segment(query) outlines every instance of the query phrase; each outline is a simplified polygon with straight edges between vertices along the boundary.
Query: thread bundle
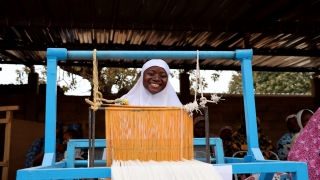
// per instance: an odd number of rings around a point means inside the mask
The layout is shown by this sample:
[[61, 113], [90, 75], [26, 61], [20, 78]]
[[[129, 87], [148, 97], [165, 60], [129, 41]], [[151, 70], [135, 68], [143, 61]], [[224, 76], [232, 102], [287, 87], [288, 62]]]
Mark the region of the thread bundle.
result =
[[193, 121], [189, 114], [180, 107], [162, 107], [124, 106], [111, 105], [105, 109], [106, 125], [106, 156], [107, 166], [111, 166], [113, 160], [117, 160], [126, 161], [130, 160], [149, 161], [179, 161], [183, 159], [189, 160], [193, 159]]

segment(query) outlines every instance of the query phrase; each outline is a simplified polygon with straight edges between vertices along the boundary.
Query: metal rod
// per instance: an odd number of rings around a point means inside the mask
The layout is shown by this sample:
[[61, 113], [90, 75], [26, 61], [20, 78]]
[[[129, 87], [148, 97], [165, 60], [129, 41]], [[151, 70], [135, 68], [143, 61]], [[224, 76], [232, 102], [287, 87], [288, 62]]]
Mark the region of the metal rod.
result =
[[93, 116], [92, 117], [92, 154], [91, 152], [92, 158], [92, 163], [91, 165], [93, 165], [90, 167], [94, 167], [94, 159], [95, 155], [94, 157], [95, 152], [94, 154], [95, 148], [95, 144], [94, 146], [95, 142], [95, 111], [92, 111]]
[[209, 134], [210, 134], [209, 131], [209, 122], [208, 107], [206, 107], [208, 106], [204, 107], [205, 121], [205, 128], [206, 144], [206, 157], [207, 163], [211, 163], [210, 156], [210, 149]]
[[[144, 59], [189, 59], [194, 60], [197, 56], [197, 52], [195, 51], [97, 51], [97, 58], [98, 60], [121, 59], [129, 59], [133, 60]], [[202, 59], [235, 59], [236, 55], [236, 51], [200, 51], [199, 58]], [[92, 60], [93, 52], [92, 50], [88, 51], [67, 51], [67, 59], [72, 60]]]
[[92, 137], [91, 133], [92, 135], [91, 126], [91, 120], [92, 116], [91, 111], [92, 111], [90, 107], [89, 108], [89, 135], [88, 139], [89, 143], [88, 152], [89, 153], [88, 160], [88, 167], [91, 167], [91, 151], [92, 143], [91, 141]]

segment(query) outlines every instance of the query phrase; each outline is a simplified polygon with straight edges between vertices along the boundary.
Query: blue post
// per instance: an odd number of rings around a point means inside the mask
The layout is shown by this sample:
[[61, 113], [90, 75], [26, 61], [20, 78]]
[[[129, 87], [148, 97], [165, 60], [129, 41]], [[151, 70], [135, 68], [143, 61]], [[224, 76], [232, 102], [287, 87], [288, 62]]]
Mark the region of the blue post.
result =
[[46, 100], [45, 123], [45, 153], [42, 165], [43, 166], [53, 165], [55, 162], [56, 156], [55, 158], [56, 140], [56, 118], [57, 96], [57, 63], [58, 59], [65, 59], [67, 58], [66, 54], [67, 50], [62, 48], [48, 48], [47, 53], [47, 75]]
[[248, 149], [248, 156], [252, 156], [257, 160], [264, 160], [264, 158], [259, 148], [258, 139], [257, 126], [256, 117], [256, 113], [254, 95], [253, 79], [252, 72], [252, 63], [251, 65], [252, 58], [252, 54], [253, 54], [252, 50], [236, 50], [236, 59], [240, 60], [241, 64], [243, 95], [245, 112], [246, 126], [246, 130]]

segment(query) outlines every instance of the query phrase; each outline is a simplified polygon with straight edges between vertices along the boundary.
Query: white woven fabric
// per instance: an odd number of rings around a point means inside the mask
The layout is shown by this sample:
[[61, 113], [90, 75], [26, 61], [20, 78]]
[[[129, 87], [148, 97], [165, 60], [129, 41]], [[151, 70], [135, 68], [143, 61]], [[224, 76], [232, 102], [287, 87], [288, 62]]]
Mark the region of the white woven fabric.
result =
[[[113, 161], [111, 168], [111, 180], [123, 180], [127, 179], [134, 180], [191, 180], [223, 180], [223, 179], [214, 167], [210, 164], [205, 163], [194, 160], [182, 160], [184, 161], [170, 162], [160, 162], [150, 161], [146, 162], [134, 161]], [[231, 171], [230, 176], [231, 178]]]

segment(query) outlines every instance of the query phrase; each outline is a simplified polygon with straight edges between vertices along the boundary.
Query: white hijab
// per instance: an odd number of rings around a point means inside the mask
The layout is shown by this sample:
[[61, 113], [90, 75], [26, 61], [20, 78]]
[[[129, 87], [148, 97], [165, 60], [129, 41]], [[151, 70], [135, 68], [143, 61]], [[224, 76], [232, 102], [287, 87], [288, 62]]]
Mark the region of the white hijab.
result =
[[300, 128], [300, 133], [303, 129], [302, 122], [301, 123], [302, 119], [301, 121], [302, 115], [302, 114], [304, 111], [308, 111], [313, 114], [314, 114], [311, 110], [307, 109], [303, 109], [299, 111], [296, 116], [297, 117], [297, 121]]
[[157, 66], [163, 68], [166, 72], [169, 80], [170, 72], [170, 70], [166, 62], [160, 59], [153, 59], [151, 60], [146, 62], [143, 66], [141, 71], [141, 75], [139, 79], [132, 89], [126, 94], [121, 97], [129, 100], [129, 105], [151, 106], [182, 106], [182, 105], [179, 99], [170, 82], [168, 80], [166, 87], [160, 92], [155, 94], [151, 94], [143, 85], [143, 75], [145, 70], [153, 66]]

